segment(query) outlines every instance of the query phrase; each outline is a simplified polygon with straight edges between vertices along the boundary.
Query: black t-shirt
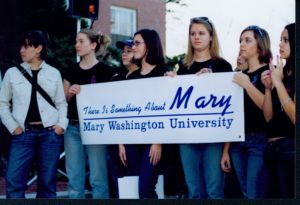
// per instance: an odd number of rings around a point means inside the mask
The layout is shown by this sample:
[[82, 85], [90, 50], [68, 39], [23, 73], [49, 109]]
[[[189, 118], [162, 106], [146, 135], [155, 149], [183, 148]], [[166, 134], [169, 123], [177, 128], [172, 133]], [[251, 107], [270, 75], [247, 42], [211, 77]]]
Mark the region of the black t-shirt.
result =
[[118, 73], [119, 74], [112, 78], [114, 79], [111, 80], [115, 81], [126, 80], [126, 76], [128, 72], [129, 71], [125, 68], [121, 68], [117, 71]]
[[164, 73], [168, 71], [168, 70], [165, 66], [161, 65], [163, 66], [156, 65], [149, 73], [145, 75], [141, 75], [141, 69], [139, 69], [135, 71], [129, 76], [128, 77], [127, 79], [139, 79], [144, 78], [157, 77], [164, 76]]
[[127, 75], [129, 71], [127, 69], [123, 69], [118, 71], [118, 75], [113, 78], [113, 82], [114, 81], [126, 80], [131, 79], [131, 75], [136, 72], [140, 72], [140, 69], [138, 69], [134, 71], [130, 74], [127, 76]]
[[[264, 117], [263, 112], [260, 108], [256, 106], [256, 105], [252, 100], [247, 93], [248, 92], [244, 92], [244, 103], [245, 123], [245, 131], [246, 133], [259, 132], [265, 132], [267, 124]], [[251, 82], [261, 93], [265, 93], [265, 88], [261, 81], [261, 73], [269, 69], [269, 65], [266, 65], [262, 67], [251, 73], [248, 73], [249, 69], [246, 69], [243, 73], [249, 76]]]
[[211, 72], [229, 72], [233, 71], [232, 68], [231, 64], [226, 61], [227, 60], [220, 58], [216, 58], [218, 59], [210, 59], [206, 61], [202, 62], [198, 62], [194, 61], [190, 67], [188, 68], [182, 64], [181, 64], [177, 73], [178, 75], [193, 74], [197, 73], [198, 72], [203, 68], [209, 68], [213, 71]]
[[[281, 107], [281, 104], [276, 90], [275, 87], [272, 91], [272, 100], [273, 112], [273, 116], [271, 120], [268, 125], [268, 137], [282, 137], [282, 136], [294, 138], [295, 134], [294, 132], [295, 128], [294, 124], [291, 121], [285, 112]], [[289, 95], [292, 100], [294, 99], [295, 87], [295, 82], [294, 75], [289, 76], [285, 75], [287, 76], [284, 76], [283, 83]]]
[[[37, 100], [37, 91], [35, 87], [33, 86], [32, 85], [31, 100], [29, 106], [28, 112], [27, 115], [25, 122], [37, 122], [41, 121], [41, 117], [39, 112]], [[40, 70], [32, 70], [32, 79], [37, 85], [37, 81], [38, 73]]]
[[[67, 72], [63, 75], [65, 79], [70, 82], [70, 85], [77, 84], [82, 85], [87, 84], [98, 83], [107, 82], [111, 81], [114, 76], [115, 76], [117, 72], [113, 69], [110, 67], [100, 62], [99, 62], [91, 68], [86, 70], [80, 68], [79, 63], [78, 63], [72, 68], [66, 71]], [[76, 103], [76, 97], [73, 97], [69, 103], [68, 108], [68, 118], [74, 120], [78, 120], [78, 115]]]

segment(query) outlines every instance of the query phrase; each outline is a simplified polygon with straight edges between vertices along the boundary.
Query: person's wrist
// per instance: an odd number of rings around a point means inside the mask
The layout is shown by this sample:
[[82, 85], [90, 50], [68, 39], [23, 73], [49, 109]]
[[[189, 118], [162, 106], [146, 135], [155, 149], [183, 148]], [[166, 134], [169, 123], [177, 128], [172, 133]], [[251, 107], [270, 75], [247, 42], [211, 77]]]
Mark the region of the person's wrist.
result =
[[14, 135], [18, 135], [22, 133], [24, 131], [19, 127], [17, 127], [12, 134]]

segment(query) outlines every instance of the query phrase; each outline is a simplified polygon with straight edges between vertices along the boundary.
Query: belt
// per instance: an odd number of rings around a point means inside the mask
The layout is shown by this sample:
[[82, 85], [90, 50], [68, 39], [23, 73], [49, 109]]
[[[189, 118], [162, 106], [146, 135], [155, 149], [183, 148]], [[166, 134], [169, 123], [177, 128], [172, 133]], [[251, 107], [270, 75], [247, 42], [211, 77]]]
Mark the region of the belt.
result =
[[28, 130], [41, 130], [45, 129], [52, 130], [53, 129], [52, 126], [48, 127], [44, 127], [43, 124], [25, 124], [25, 129]]
[[69, 124], [72, 125], [77, 126], [75, 125], [79, 125], [79, 120], [69, 120]]

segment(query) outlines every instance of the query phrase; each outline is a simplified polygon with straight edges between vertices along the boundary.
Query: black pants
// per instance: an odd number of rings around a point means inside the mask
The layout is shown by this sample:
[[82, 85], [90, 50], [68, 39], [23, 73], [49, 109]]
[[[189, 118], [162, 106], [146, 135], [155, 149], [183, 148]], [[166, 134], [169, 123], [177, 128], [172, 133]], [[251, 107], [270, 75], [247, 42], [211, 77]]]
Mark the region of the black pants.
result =
[[269, 177], [268, 196], [271, 198], [294, 198], [295, 194], [294, 195], [295, 179], [295, 149], [295, 142], [293, 138], [282, 138], [271, 142], [268, 142], [265, 154], [265, 161], [268, 169]]

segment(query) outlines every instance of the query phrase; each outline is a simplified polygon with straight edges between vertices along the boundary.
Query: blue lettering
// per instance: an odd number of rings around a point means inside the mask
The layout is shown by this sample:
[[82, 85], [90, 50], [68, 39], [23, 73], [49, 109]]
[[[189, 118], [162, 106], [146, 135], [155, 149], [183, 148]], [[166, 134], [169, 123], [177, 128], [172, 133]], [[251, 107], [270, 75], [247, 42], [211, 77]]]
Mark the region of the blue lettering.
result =
[[182, 87], [179, 87], [177, 91], [171, 106], [169, 109], [172, 110], [175, 105], [177, 109], [180, 107], [183, 102], [184, 102], [184, 107], [186, 110], [188, 102], [190, 97], [193, 90], [193, 86], [190, 86], [183, 96], [181, 96], [182, 94]]
[[222, 108], [223, 106], [222, 115], [222, 116], [225, 115], [227, 110], [231, 105], [230, 103], [232, 95], [228, 96], [225, 100], [225, 96], [222, 96], [220, 100], [218, 101], [217, 97], [212, 94], [211, 93], [210, 97], [206, 103], [205, 99], [206, 101], [206, 97], [202, 96], [198, 98], [195, 102], [195, 107], [198, 108], [204, 108], [208, 106], [210, 103], [212, 108], [218, 107]]
[[224, 106], [222, 113], [222, 116], [225, 115], [226, 111], [231, 105], [230, 103], [232, 95], [231, 97], [231, 95], [229, 96], [225, 99], [225, 96], [221, 96], [223, 97], [218, 101], [220, 102], [216, 102], [216, 98], [213, 102], [212, 105], [212, 107], [218, 107], [216, 106], [223, 107], [225, 104], [225, 108]]

